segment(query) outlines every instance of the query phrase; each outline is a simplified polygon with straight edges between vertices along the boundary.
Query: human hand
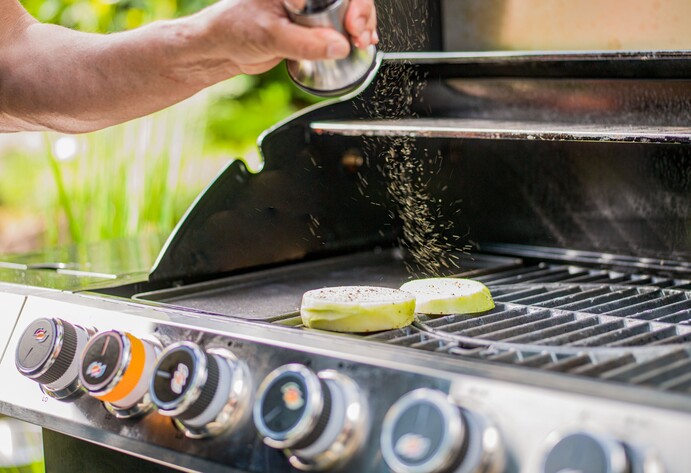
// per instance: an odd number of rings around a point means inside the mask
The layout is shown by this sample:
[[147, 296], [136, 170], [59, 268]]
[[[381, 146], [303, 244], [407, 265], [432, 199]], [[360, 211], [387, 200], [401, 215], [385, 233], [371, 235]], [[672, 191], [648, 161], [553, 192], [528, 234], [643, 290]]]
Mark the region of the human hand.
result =
[[357, 47], [363, 48], [378, 42], [376, 30], [376, 13], [373, 0], [351, 0], [345, 19], [345, 29], [351, 38], [347, 38], [331, 28], [305, 27], [296, 25], [289, 19], [284, 1], [289, 1], [292, 8], [302, 9], [307, 0], [222, 0], [187, 19], [180, 20], [194, 22], [189, 32], [195, 40], [197, 58], [201, 61], [195, 67], [207, 68], [212, 75], [225, 74], [229, 77], [238, 73], [258, 74], [267, 71], [284, 59], [305, 60], [339, 59], [346, 57], [350, 50], [350, 40]]

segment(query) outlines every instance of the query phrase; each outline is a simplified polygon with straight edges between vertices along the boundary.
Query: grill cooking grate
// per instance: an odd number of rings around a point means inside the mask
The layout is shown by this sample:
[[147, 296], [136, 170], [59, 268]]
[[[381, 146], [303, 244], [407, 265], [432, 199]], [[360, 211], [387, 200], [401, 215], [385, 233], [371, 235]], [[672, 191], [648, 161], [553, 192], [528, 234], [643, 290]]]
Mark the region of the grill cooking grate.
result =
[[691, 281], [568, 266], [542, 264], [475, 277], [490, 287], [496, 303], [494, 310], [480, 315], [452, 315], [440, 317], [419, 316], [412, 327], [371, 335], [369, 339], [430, 351], [626, 383], [691, 394]]
[[523, 267], [497, 272], [473, 278], [491, 286], [504, 285], [552, 283], [599, 284], [635, 286], [653, 286], [661, 288], [684, 290], [691, 290], [691, 280], [661, 277], [647, 274], [634, 274], [602, 269], [595, 269], [576, 266], [555, 265], [545, 263], [541, 263], [534, 266]]

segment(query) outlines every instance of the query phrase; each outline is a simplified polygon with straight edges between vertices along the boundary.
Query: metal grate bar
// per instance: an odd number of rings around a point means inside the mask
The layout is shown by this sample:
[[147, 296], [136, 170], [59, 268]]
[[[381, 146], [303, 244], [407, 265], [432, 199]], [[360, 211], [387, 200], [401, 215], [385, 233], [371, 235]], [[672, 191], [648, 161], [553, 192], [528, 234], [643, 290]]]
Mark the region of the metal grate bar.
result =
[[684, 376], [691, 372], [691, 359], [686, 358], [657, 369], [640, 375], [631, 379], [631, 382], [637, 384], [654, 385], [658, 385], [673, 379], [679, 376]]
[[512, 303], [524, 305], [538, 305], [542, 307], [551, 307], [554, 300], [561, 299], [566, 296], [576, 294], [580, 292], [580, 288], [576, 286], [572, 286], [568, 287], [549, 290], [542, 288], [542, 293], [510, 300]]
[[558, 338], [563, 339], [568, 334], [577, 333], [588, 327], [596, 326], [599, 321], [596, 317], [579, 318], [552, 328], [546, 329], [540, 332], [535, 332], [519, 336], [506, 341], [517, 343], [539, 343], [543, 345], [550, 345], [551, 341]]
[[[448, 332], [459, 332], [473, 328], [486, 326], [490, 324], [498, 323], [517, 318], [523, 316], [529, 312], [527, 308], [517, 308], [505, 309], [499, 304], [493, 311], [485, 315], [472, 317], [467, 316], [463, 317], [456, 315], [437, 318], [425, 322], [427, 326]], [[460, 319], [457, 323], [452, 321]]]
[[608, 371], [637, 362], [634, 356], [630, 354], [626, 354], [621, 356], [620, 356], [603, 361], [594, 363], [593, 364], [581, 366], [572, 371], [571, 373], [586, 376], [596, 377]]
[[638, 294], [605, 304], [591, 309], [611, 316], [611, 312], [618, 311], [622, 309], [637, 305], [640, 303], [652, 300], [658, 300], [664, 296], [664, 292], [657, 290], [659, 291], [650, 291], [642, 292]]
[[655, 311], [661, 311], [667, 306], [682, 301], [686, 301], [685, 306], [691, 309], [691, 301], [686, 299], [684, 293], [679, 293], [666, 296], [659, 291], [655, 291], [647, 294], [641, 294], [642, 302], [636, 303], [608, 312], [608, 315], [617, 316], [629, 316], [634, 315], [638, 318], [645, 318], [642, 313], [648, 311], [653, 316], [649, 318], [655, 318]]
[[588, 344], [583, 342], [585, 340], [589, 340], [594, 339], [604, 334], [608, 334], [614, 331], [622, 329], [625, 325], [624, 320], [612, 320], [601, 324], [600, 320], [594, 317], [593, 319], [600, 323], [590, 326], [588, 326], [582, 330], [573, 332], [567, 332], [566, 334], [543, 340], [543, 345], [568, 346], [581, 345]]
[[607, 287], [602, 287], [591, 289], [584, 289], [577, 286], [579, 292], [576, 292], [570, 295], [556, 298], [552, 300], [542, 302], [539, 306], [553, 308], [561, 308], [577, 302], [585, 301], [586, 299], [590, 299], [609, 293], [610, 289]]
[[[507, 328], [520, 326], [540, 320], [549, 318], [550, 314], [547, 310], [529, 313], [525, 315], [509, 317], [499, 321], [491, 323], [480, 324], [473, 328], [461, 331], [462, 335], [468, 337], [475, 337], [486, 336], [486, 334], [494, 333]], [[459, 330], [454, 330], [453, 323], [452, 326], [446, 327], [440, 327], [440, 329], [446, 332], [448, 332], [450, 328], [455, 333], [459, 333]]]
[[687, 392], [691, 392], [691, 371], [686, 374], [678, 377], [667, 380], [665, 382], [661, 383], [659, 387], [664, 390], [669, 390]]
[[[515, 284], [520, 284], [533, 283], [538, 279], [544, 279], [547, 275], [563, 274], [563, 270], [545, 268], [543, 265], [523, 272], [517, 271], [517, 274], [504, 277], [488, 277], [484, 280], [482, 280], [486, 285]], [[492, 276], [504, 276], [504, 274], [500, 273]]]
[[687, 322], [691, 321], [691, 314], [688, 310], [683, 310], [663, 317], [659, 317], [656, 321], [670, 323], [680, 323]]
[[654, 306], [654, 300], [651, 304], [652, 308], [632, 314], [631, 316], [643, 320], [658, 320], [668, 315], [677, 314], [686, 314], [686, 319], [683, 318], [678, 321], [688, 320], [691, 319], [691, 300], [685, 299], [678, 302], [669, 303], [656, 308]]
[[[574, 314], [566, 314], [554, 317], [545, 316], [543, 313], [533, 313], [532, 317], [538, 316], [540, 317], [536, 320], [519, 324], [515, 324], [507, 328], [491, 332], [484, 333], [484, 338], [491, 340], [513, 341], [512, 339], [522, 335], [539, 333], [543, 330], [563, 325], [574, 320]], [[467, 335], [466, 333], [461, 335]]]
[[540, 264], [535, 266], [521, 267], [480, 276], [473, 278], [478, 281], [488, 284], [498, 284], [499, 281], [516, 277], [522, 277], [533, 272], [544, 271], [548, 267], [544, 264]]
[[571, 356], [553, 363], [546, 365], [543, 368], [546, 370], [564, 372], [569, 372], [580, 367], [589, 365], [592, 361], [589, 355], [583, 354]]
[[404, 328], [380, 332], [366, 336], [365, 339], [383, 341], [392, 344], [399, 344], [407, 346], [411, 339], [415, 337], [419, 340], [421, 333], [412, 327], [406, 327]]
[[626, 298], [639, 293], [636, 289], [624, 289], [615, 291], [611, 290], [607, 293], [587, 300], [564, 305], [559, 308], [564, 310], [579, 311], [584, 311], [590, 313], [602, 313], [599, 309], [600, 307], [605, 306], [605, 310], [610, 307], [606, 304]]
[[554, 361], [552, 354], [546, 353], [542, 353], [527, 357], [526, 357], [516, 364], [528, 367], [542, 367], [549, 364], [553, 363]]
[[654, 277], [647, 275], [632, 275], [627, 284], [627, 285], [636, 286], [650, 286], [654, 285]]
[[653, 330], [629, 337], [614, 343], [609, 344], [609, 346], [617, 347], [624, 346], [641, 346], [656, 343], [662, 344], [663, 343], [670, 343], [670, 339], [673, 339], [677, 334], [675, 327], [667, 327], [657, 330]]
[[606, 380], [623, 381], [628, 381], [645, 373], [667, 366], [680, 360], [689, 359], [689, 353], [684, 350], [676, 350], [655, 358], [629, 366], [625, 366], [602, 374], [601, 377]]
[[625, 327], [609, 331], [600, 335], [582, 339], [577, 343], [570, 344], [570, 345], [587, 346], [610, 346], [617, 342], [641, 333], [647, 332], [649, 329], [649, 324], [645, 323], [640, 323], [638, 324], [625, 324]]
[[514, 350], [509, 350], [501, 352], [492, 354], [486, 354], [487, 352], [483, 350], [483, 359], [500, 362], [507, 363], [520, 363], [521, 359], [519, 355], [521, 354]]
[[598, 287], [600, 288], [588, 289], [583, 289], [582, 292], [566, 297], [555, 300], [550, 302], [550, 306], [554, 308], [565, 309], [571, 305], [579, 302], [583, 303], [587, 301], [611, 292], [611, 290], [607, 287]]
[[678, 344], [691, 342], [691, 332], [682, 334], [678, 334], [662, 340], [657, 340], [650, 343], [651, 346], [655, 345], [659, 345]]
[[566, 268], [562, 269], [553, 269], [547, 274], [543, 276], [539, 277], [534, 277], [530, 279], [530, 282], [534, 284], [549, 282], [552, 283], [571, 281], [572, 278], [587, 275], [587, 271], [582, 271], [572, 272]]
[[438, 350], [448, 351], [449, 346], [449, 342], [443, 340], [438, 338], [431, 338], [423, 336], [419, 337], [419, 341], [411, 343], [409, 346], [413, 348], [417, 348], [432, 351], [440, 351]]
[[623, 276], [615, 276], [610, 273], [602, 271], [594, 271], [585, 275], [576, 277], [569, 279], [569, 283], [596, 283], [613, 284], [619, 282], [625, 281], [627, 279]]
[[613, 285], [618, 284], [636, 286], [653, 286], [681, 290], [691, 290], [691, 281], [684, 279], [676, 279], [653, 276], [648, 274], [628, 274], [615, 271], [587, 268], [576, 266], [569, 266], [541, 263], [539, 265], [503, 271], [475, 278], [487, 284], [498, 285], [547, 282], [598, 283]]
[[527, 289], [513, 290], [505, 288], [501, 286], [497, 286], [492, 288], [492, 296], [496, 303], [497, 301], [504, 302], [511, 302], [511, 301], [526, 297], [526, 298], [535, 295], [542, 294], [546, 291], [542, 286], [534, 287]]

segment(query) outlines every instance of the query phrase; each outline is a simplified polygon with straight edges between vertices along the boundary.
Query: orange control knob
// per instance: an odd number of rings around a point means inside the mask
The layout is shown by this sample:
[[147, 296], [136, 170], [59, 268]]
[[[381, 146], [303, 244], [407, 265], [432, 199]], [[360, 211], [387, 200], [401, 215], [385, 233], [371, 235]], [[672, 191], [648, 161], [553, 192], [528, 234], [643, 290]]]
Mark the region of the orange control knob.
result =
[[79, 376], [82, 386], [94, 397], [104, 402], [107, 408], [118, 417], [131, 417], [148, 412], [152, 407], [148, 393], [148, 386], [154, 370], [158, 349], [152, 342], [139, 339], [128, 333], [112, 330], [97, 334], [89, 342], [85, 348], [79, 364]]

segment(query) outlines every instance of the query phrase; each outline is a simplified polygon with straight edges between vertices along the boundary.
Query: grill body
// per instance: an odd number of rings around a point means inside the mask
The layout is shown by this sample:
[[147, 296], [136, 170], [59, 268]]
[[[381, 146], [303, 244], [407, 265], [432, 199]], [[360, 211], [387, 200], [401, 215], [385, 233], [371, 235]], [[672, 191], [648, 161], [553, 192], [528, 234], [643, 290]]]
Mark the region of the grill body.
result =
[[[691, 55], [685, 51], [475, 52], [441, 51], [468, 40], [452, 32], [444, 12], [455, 11], [453, 2], [406, 1], [407, 8], [381, 3], [383, 50], [375, 72], [355, 94], [312, 107], [271, 128], [259, 140], [265, 166], [256, 174], [234, 161], [200, 196], [166, 241], [105, 248], [116, 261], [103, 261], [95, 248], [42, 255], [19, 255], [0, 263], [2, 317], [0, 374], [12, 388], [0, 390], [0, 412], [44, 426], [47, 460], [54, 472], [86, 467], [106, 471], [110, 462], [137, 471], [286, 472], [304, 469], [387, 472], [397, 447], [414, 456], [428, 432], [411, 429], [416, 444], [396, 435], [393, 420], [414, 399], [442, 399], [445, 424], [438, 444], [450, 449], [447, 465], [460, 472], [538, 473], [573, 458], [604, 457], [609, 470], [635, 473], [686, 472], [691, 466], [686, 440], [691, 432], [691, 127]], [[53, 317], [82, 328], [81, 334], [114, 329], [148, 341], [157, 350], [184, 340], [212, 353], [226, 353], [237, 374], [235, 395], [227, 407], [234, 422], [224, 433], [199, 440], [167, 416], [114, 409], [85, 394], [59, 400], [17, 371], [14, 360], [24, 330], [37, 320]], [[307, 290], [334, 285], [377, 285], [397, 288], [412, 276], [466, 276], [486, 283], [497, 307], [480, 315], [418, 316], [410, 327], [371, 334], [337, 334], [305, 329], [299, 317], [300, 296]], [[251, 411], [267, 377], [295, 366], [315, 376], [310, 386], [342, 389], [329, 397], [333, 412], [350, 413], [335, 448], [286, 445], [286, 452], [270, 447], [258, 433]], [[122, 255], [142, 255], [163, 245], [157, 259], [142, 257], [128, 266]], [[305, 441], [332, 431], [317, 414], [319, 429]], [[193, 429], [196, 436], [221, 430], [217, 426]], [[471, 38], [473, 44], [494, 44], [488, 36]], [[143, 398], [137, 412], [150, 413]], [[493, 21], [486, 12], [475, 21]], [[511, 2], [491, 2], [506, 10]], [[582, 449], [585, 438], [596, 450]]]

